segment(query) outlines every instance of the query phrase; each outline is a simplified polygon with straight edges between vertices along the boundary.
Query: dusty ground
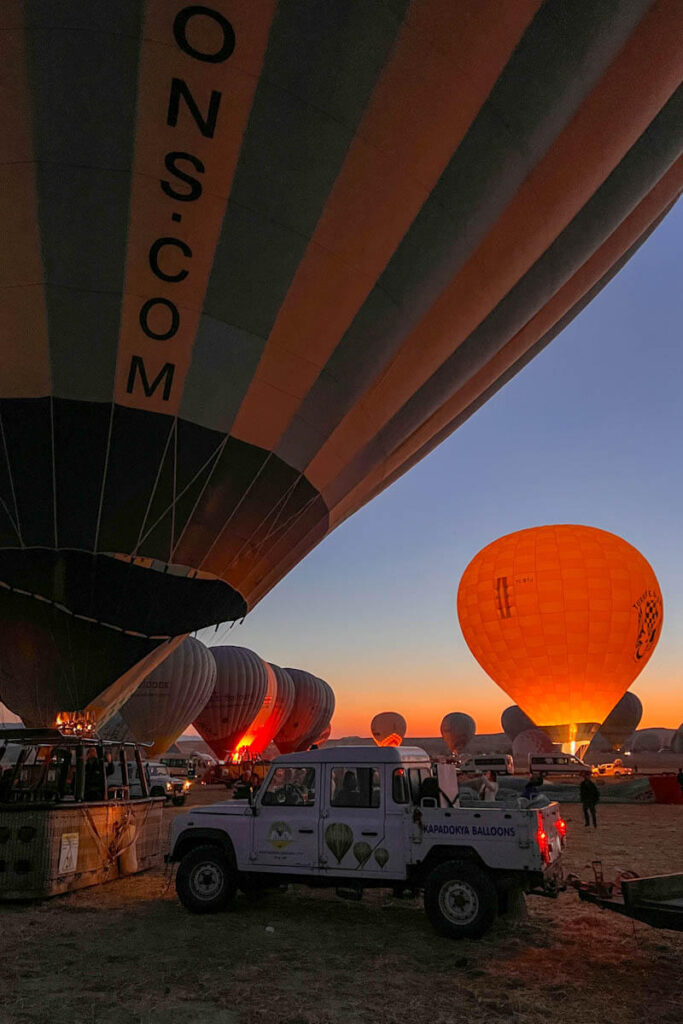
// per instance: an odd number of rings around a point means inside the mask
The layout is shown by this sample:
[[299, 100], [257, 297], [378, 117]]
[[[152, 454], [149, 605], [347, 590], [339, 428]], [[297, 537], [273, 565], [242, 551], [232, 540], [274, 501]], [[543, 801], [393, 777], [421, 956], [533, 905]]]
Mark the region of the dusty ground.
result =
[[[333, 1024], [440, 1024], [508, 1021], [541, 1024], [562, 1019], [578, 1024], [680, 1024], [683, 983], [683, 934], [655, 930], [579, 903], [573, 891], [553, 901], [529, 897], [527, 917], [500, 920], [491, 934], [481, 942], [450, 942], [433, 934], [418, 901], [402, 901], [383, 894], [371, 894], [360, 903], [347, 903], [326, 892], [291, 890], [253, 906], [242, 898], [234, 911], [213, 917], [194, 917], [183, 910], [160, 870], [36, 905], [0, 907], [0, 1024]], [[683, 870], [683, 807], [651, 805], [601, 806], [598, 832], [584, 830], [579, 807], [565, 805], [569, 831], [566, 868], [588, 878], [592, 858], [602, 857], [607, 875], [627, 866], [646, 874]], [[207, 803], [221, 797], [221, 790], [193, 797]]]

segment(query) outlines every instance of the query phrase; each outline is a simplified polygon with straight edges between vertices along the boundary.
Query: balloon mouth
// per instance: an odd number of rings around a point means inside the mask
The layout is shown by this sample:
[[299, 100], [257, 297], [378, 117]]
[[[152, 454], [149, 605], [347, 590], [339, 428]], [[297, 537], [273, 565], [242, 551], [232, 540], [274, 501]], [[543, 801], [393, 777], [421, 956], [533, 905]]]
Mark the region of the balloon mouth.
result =
[[206, 573], [152, 559], [70, 549], [31, 548], [22, 550], [6, 549], [0, 552], [0, 588], [24, 598], [46, 605], [67, 616], [135, 637], [162, 641], [220, 622], [243, 618], [247, 610], [246, 602], [240, 593], [225, 582]]
[[599, 723], [593, 722], [587, 723], [571, 723], [547, 725], [539, 725], [538, 727], [550, 738], [553, 743], [559, 743], [563, 744], [589, 742], [593, 737], [599, 728]]

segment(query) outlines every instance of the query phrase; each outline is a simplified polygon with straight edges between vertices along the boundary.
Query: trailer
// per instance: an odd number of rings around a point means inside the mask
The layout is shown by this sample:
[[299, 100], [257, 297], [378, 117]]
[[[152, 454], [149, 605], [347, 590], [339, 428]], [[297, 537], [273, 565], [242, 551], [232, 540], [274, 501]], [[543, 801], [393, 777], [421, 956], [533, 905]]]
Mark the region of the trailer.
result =
[[568, 878], [568, 883], [575, 887], [581, 900], [649, 925], [656, 928], [683, 931], [683, 873], [641, 877], [631, 872], [624, 873], [614, 882], [604, 882], [601, 863], [597, 861], [592, 863], [595, 877], [594, 882], [583, 882], [573, 877]]
[[[69, 735], [57, 729], [4, 729], [0, 742], [0, 900], [42, 898], [101, 883], [144, 870], [160, 862], [165, 838], [162, 817], [164, 798], [152, 797], [137, 744], [102, 741], [95, 736]], [[6, 763], [10, 749], [15, 760]]]

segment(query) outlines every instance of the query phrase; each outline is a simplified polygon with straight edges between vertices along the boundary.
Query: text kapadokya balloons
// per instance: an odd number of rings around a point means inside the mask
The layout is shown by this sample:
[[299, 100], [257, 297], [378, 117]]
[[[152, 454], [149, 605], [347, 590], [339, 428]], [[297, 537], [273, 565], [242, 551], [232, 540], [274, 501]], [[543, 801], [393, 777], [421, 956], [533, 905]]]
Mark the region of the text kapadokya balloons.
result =
[[643, 710], [642, 703], [634, 693], [627, 691], [617, 703], [600, 727], [599, 731], [613, 749], [618, 750], [622, 747], [626, 740], [637, 728], [642, 716]]
[[375, 743], [379, 746], [399, 746], [405, 736], [407, 725], [405, 718], [397, 712], [383, 712], [374, 716], [371, 722], [371, 732]]
[[223, 646], [210, 648], [216, 664], [216, 677], [214, 689], [204, 707], [192, 724], [219, 759], [224, 759], [236, 751], [238, 742], [262, 705], [268, 688], [268, 673], [264, 662], [253, 652], [245, 648], [233, 646]]
[[289, 674], [293, 682], [295, 695], [292, 710], [273, 740], [282, 754], [307, 749], [323, 731], [329, 722], [334, 711], [335, 703], [334, 693], [329, 685], [323, 680], [303, 670], [288, 668], [284, 670]]
[[452, 753], [456, 754], [463, 751], [476, 733], [476, 724], [474, 719], [465, 713], [457, 712], [451, 712], [443, 718], [440, 728], [442, 738]]
[[662, 631], [663, 607], [660, 588], [652, 567], [636, 549], [616, 535], [591, 527], [575, 525], [556, 525], [522, 530], [494, 541], [477, 554], [464, 571], [458, 591], [458, 614], [465, 640], [480, 665], [554, 741], [571, 742], [589, 739], [648, 661]]
[[178, 648], [144, 679], [114, 717], [98, 730], [103, 737], [120, 740], [131, 739], [139, 743], [152, 744], [146, 752], [149, 757], [154, 757], [167, 750], [204, 707], [214, 689], [216, 677], [216, 665], [211, 651], [201, 642], [188, 636]]
[[0, 93], [0, 209], [5, 257], [0, 270], [0, 698], [21, 715], [27, 688], [41, 688], [45, 713], [85, 708], [159, 643], [216, 622], [240, 618], [330, 531], [435, 447], [566, 325], [650, 233], [680, 192], [681, 3], [644, 0], [567, 4], [486, 0], [468, 4], [228, 2], [74, 3], [4, 4], [0, 18], [4, 88]]

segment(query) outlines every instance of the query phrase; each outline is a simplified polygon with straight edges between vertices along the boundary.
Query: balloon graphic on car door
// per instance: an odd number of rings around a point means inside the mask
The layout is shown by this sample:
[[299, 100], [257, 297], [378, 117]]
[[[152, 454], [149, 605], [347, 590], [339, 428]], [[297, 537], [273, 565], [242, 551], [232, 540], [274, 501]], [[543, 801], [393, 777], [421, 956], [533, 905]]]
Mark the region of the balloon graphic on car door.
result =
[[362, 841], [354, 844], [353, 849], [353, 854], [357, 861], [360, 868], [362, 868], [368, 860], [372, 853], [372, 849], [367, 842]]
[[333, 823], [326, 828], [325, 833], [325, 841], [327, 846], [334, 855], [339, 865], [351, 847], [353, 842], [353, 831], [348, 825], [341, 823]]
[[384, 848], [380, 847], [374, 851], [374, 858], [381, 869], [387, 864], [389, 858], [389, 852]]

